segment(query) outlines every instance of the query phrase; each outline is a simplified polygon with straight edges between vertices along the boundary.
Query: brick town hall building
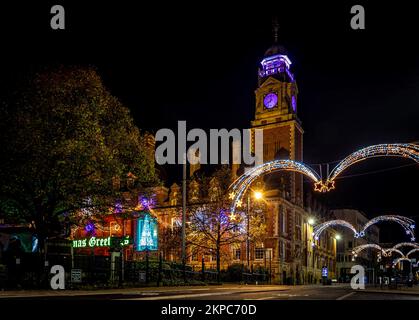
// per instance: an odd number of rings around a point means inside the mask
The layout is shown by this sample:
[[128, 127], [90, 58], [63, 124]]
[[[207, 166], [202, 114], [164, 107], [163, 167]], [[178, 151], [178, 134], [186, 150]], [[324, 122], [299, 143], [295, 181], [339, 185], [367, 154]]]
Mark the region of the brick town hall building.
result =
[[[310, 192], [304, 196], [302, 174], [286, 172], [269, 174], [255, 183], [264, 189], [265, 206], [264, 211], [267, 227], [267, 237], [259, 243], [250, 243], [250, 264], [254, 267], [270, 264], [275, 282], [298, 284], [319, 282], [321, 278], [321, 268], [327, 265], [330, 277], [335, 277], [336, 265], [336, 241], [332, 230], [325, 230], [318, 245], [313, 249], [312, 244], [312, 226], [309, 222], [312, 218], [318, 223], [323, 220], [325, 213], [312, 199]], [[263, 163], [277, 159], [289, 159], [303, 162], [303, 128], [297, 116], [298, 86], [290, 69], [291, 63], [284, 48], [276, 43], [266, 51], [258, 72], [258, 86], [255, 92], [256, 102], [254, 118], [251, 122], [251, 128], [263, 129]], [[158, 197], [161, 201], [155, 211], [162, 225], [171, 228], [181, 212], [181, 187], [174, 183], [169, 189], [161, 188]], [[207, 195], [201, 192], [201, 186], [195, 177], [200, 165], [191, 165], [188, 186], [188, 203], [207, 201], [217, 193], [219, 182], [216, 177], [210, 178]], [[229, 250], [231, 256], [223, 259], [222, 266], [233, 263], [247, 264], [246, 244], [239, 246], [232, 246]], [[187, 263], [199, 267], [201, 263], [201, 254], [190, 254]], [[214, 256], [206, 254], [204, 258], [207, 266], [215, 266]], [[233, 180], [241, 172], [237, 165], [231, 165]], [[165, 257], [175, 259], [174, 254]]]

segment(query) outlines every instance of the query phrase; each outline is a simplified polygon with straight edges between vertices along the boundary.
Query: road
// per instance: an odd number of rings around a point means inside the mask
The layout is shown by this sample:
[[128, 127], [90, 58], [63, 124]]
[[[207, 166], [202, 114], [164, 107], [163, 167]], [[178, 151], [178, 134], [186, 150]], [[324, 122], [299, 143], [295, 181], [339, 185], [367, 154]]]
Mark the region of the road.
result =
[[73, 291], [69, 290], [59, 291], [52, 291], [0, 292], [0, 298], [17, 299], [68, 300], [124, 300], [137, 301], [158, 300], [162, 301], [167, 300], [419, 300], [419, 290], [406, 294], [404, 290], [391, 292], [386, 291], [368, 292], [360, 290], [356, 291], [352, 290], [348, 285], [335, 284], [331, 286], [312, 285], [298, 286], [230, 285], [218, 286], [196, 287], [156, 288], [130, 288], [111, 290], [89, 291]]

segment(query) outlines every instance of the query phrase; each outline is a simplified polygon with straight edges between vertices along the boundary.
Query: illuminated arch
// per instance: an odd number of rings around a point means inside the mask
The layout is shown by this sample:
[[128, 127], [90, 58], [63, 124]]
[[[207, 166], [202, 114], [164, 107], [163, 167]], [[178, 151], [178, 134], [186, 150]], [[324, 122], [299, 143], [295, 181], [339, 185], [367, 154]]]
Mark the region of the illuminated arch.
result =
[[411, 250], [406, 254], [407, 259], [408, 257], [409, 259], [409, 255], [415, 253], [413, 252], [418, 252], [419, 250], [419, 248], [415, 248]]
[[385, 250], [382, 247], [376, 244], [366, 244], [362, 245], [355, 247], [352, 249], [352, 253], [356, 256], [358, 254], [362, 251], [366, 249], [372, 248], [382, 252]]
[[400, 254], [401, 257], [405, 257], [404, 253], [402, 252], [398, 249], [393, 247], [393, 248], [384, 249], [384, 256], [391, 256], [393, 252]]
[[411, 262], [411, 260], [405, 257], [400, 257], [402, 258], [399, 258], [395, 260], [394, 259], [393, 266], [393, 267], [395, 266], [402, 261], [406, 261]]
[[306, 176], [316, 183], [321, 183], [320, 177], [315, 171], [301, 163], [291, 160], [273, 160], [275, 161], [268, 162], [253, 168], [239, 177], [230, 187], [229, 197], [232, 201], [231, 212], [234, 213], [236, 208], [241, 206], [242, 200], [244, 195], [252, 183], [258, 178], [262, 175], [278, 171], [290, 171], [300, 173]]
[[406, 233], [408, 235], [411, 237], [411, 241], [415, 240], [414, 230], [415, 226], [415, 221], [409, 218], [403, 216], [395, 215], [382, 215], [384, 216], [379, 216], [372, 219], [365, 224], [363, 228], [359, 233], [360, 238], [361, 236], [362, 238], [365, 234], [366, 229], [375, 224], [379, 222], [386, 221], [395, 222], [402, 226]]
[[401, 242], [403, 243], [399, 243], [392, 247], [396, 249], [406, 246], [408, 247], [411, 246], [409, 247], [419, 248], [419, 244], [414, 242]]
[[358, 239], [358, 233], [354, 226], [348, 222], [344, 220], [331, 220], [318, 225], [314, 228], [313, 233], [314, 240], [319, 240], [320, 234], [326, 229], [333, 226], [342, 226], [348, 228], [354, 232], [354, 236]]
[[328, 181], [334, 181], [338, 175], [349, 167], [358, 162], [365, 160], [369, 158], [378, 157], [388, 157], [388, 156], [409, 158], [419, 163], [419, 146], [414, 144], [404, 144], [398, 143], [396, 144], [382, 144], [370, 146], [357, 151], [353, 153], [348, 156], [337, 165], [330, 173], [328, 177]]

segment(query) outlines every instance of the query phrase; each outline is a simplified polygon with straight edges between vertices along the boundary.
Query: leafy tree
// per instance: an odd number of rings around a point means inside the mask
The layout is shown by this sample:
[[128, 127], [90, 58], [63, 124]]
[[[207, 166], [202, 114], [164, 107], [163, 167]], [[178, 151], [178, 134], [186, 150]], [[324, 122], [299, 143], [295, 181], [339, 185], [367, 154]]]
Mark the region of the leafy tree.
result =
[[141, 185], [147, 186], [155, 184], [154, 161], [147, 152], [144, 136], [135, 125], [128, 109], [104, 87], [102, 80], [94, 69], [89, 67], [60, 67], [55, 69], [45, 70], [30, 77], [15, 93], [11, 99], [2, 102], [0, 109], [0, 128], [1, 132], [0, 169], [0, 210], [15, 219], [32, 222], [38, 236], [41, 249], [46, 237], [59, 233], [60, 221], [65, 213], [69, 216], [82, 208], [90, 213], [102, 212], [112, 204], [119, 193], [112, 186], [112, 177], [125, 177], [128, 172], [132, 172], [138, 178]]

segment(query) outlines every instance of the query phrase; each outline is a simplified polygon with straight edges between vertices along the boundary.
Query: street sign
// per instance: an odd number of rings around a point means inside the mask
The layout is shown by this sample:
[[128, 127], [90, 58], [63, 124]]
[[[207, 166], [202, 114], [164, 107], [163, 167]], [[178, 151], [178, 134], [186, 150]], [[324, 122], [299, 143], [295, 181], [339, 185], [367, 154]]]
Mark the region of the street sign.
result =
[[141, 282], [145, 282], [146, 280], [146, 272], [139, 272], [139, 281]]
[[328, 268], [327, 267], [323, 267], [322, 270], [322, 277], [328, 277]]
[[80, 269], [71, 269], [71, 282], [74, 283], [81, 283], [82, 281], [82, 270]]

